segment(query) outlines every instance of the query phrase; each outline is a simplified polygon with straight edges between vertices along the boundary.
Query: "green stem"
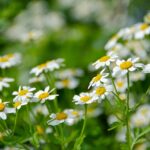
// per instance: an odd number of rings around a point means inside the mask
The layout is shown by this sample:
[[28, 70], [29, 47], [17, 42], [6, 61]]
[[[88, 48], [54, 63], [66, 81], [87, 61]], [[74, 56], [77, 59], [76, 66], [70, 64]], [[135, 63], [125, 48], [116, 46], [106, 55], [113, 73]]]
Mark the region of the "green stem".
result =
[[130, 96], [129, 98], [130, 92], [130, 83], [129, 79], [130, 81], [129, 76], [129, 72], [128, 70], [127, 77], [127, 82], [128, 86], [127, 95], [126, 110], [126, 122], [127, 136], [127, 142], [129, 150], [131, 150], [131, 136], [129, 122], [129, 114], [130, 108], [129, 104]]
[[62, 150], [65, 150], [65, 142], [63, 130], [63, 126], [61, 124], [60, 127], [60, 132], [62, 141], [61, 142], [61, 146]]
[[85, 103], [84, 108], [84, 120], [81, 132], [79, 137], [76, 141], [74, 146], [74, 150], [80, 150], [80, 147], [83, 141], [84, 137], [84, 133], [86, 125], [87, 117], [87, 106]]
[[119, 95], [115, 84], [114, 79], [112, 76], [111, 70], [110, 69], [108, 65], [107, 68], [109, 72], [110, 78], [111, 76], [112, 83], [114, 87], [115, 91], [116, 94]]
[[13, 131], [13, 135], [15, 132], [17, 121], [18, 115], [18, 111], [17, 109], [16, 113], [14, 126]]

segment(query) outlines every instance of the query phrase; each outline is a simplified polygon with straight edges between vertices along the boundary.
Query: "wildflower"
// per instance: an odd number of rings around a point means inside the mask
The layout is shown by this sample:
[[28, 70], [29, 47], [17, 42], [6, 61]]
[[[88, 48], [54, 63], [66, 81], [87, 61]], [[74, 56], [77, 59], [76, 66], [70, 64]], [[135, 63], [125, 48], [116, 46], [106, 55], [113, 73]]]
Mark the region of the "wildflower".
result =
[[30, 84], [42, 82], [45, 80], [44, 76], [40, 75], [42, 76], [34, 77], [30, 78], [29, 81]]
[[7, 118], [7, 114], [11, 113], [15, 113], [15, 109], [13, 108], [8, 108], [7, 106], [8, 102], [2, 102], [2, 99], [0, 99], [0, 117], [2, 120], [6, 120]]
[[1, 77], [0, 78], [0, 91], [2, 91], [4, 87], [6, 88], [10, 87], [9, 82], [13, 82], [15, 80], [13, 78]]
[[139, 63], [137, 63], [139, 59], [140, 58], [135, 58], [133, 59], [129, 58], [129, 59], [125, 61], [126, 60], [117, 60], [116, 62], [117, 66], [113, 69], [113, 76], [118, 75], [116, 74], [123, 75], [127, 74], [128, 71], [132, 72], [133, 71], [134, 71], [138, 68], [142, 68], [143, 66], [143, 64]]
[[56, 81], [56, 83], [55, 84], [58, 89], [66, 88], [71, 89], [73, 89], [77, 87], [79, 83], [79, 81], [75, 78], [71, 77], [73, 78], [70, 78], [64, 79], [60, 81]]
[[101, 83], [101, 85], [95, 88], [93, 92], [93, 96], [94, 94], [93, 98], [94, 96], [96, 100], [97, 99], [100, 103], [102, 99], [104, 99], [109, 95], [110, 95], [113, 90], [113, 89], [112, 85], [108, 85], [106, 84], [102, 85]]
[[36, 88], [32, 88], [25, 86], [22, 87], [20, 86], [18, 91], [13, 92], [13, 96], [14, 94], [16, 96], [13, 101], [15, 102], [17, 101], [28, 102], [32, 97], [33, 99], [33, 93], [32, 93], [35, 89]]
[[40, 105], [38, 105], [33, 108], [33, 112], [35, 115], [39, 114], [37, 115], [42, 114], [44, 114], [42, 115], [47, 116], [49, 113], [47, 107], [44, 105], [38, 104]]
[[48, 85], [44, 90], [41, 90], [34, 94], [36, 95], [34, 97], [41, 101], [41, 103], [43, 103], [47, 100], [53, 100], [57, 97], [55, 96], [59, 96], [56, 94], [49, 94], [55, 89], [53, 89], [50, 91], [49, 92], [50, 88]]
[[127, 83], [126, 79], [122, 78], [124, 79], [120, 78], [118, 78], [115, 80], [115, 84], [118, 92], [125, 92], [127, 88]]
[[99, 69], [101, 67], [108, 66], [113, 62], [116, 60], [117, 56], [115, 55], [113, 55], [115, 54], [111, 52], [109, 53], [107, 54], [109, 55], [106, 55], [100, 58], [94, 63], [93, 64], [95, 67], [95, 69]]
[[55, 126], [62, 123], [66, 121], [67, 118], [68, 120], [68, 116], [65, 112], [61, 112], [56, 114], [54, 113], [53, 112], [50, 116], [51, 119], [47, 122], [49, 126], [50, 125]]
[[84, 92], [82, 93], [78, 94], [80, 95], [75, 95], [73, 98], [73, 102], [74, 100], [75, 104], [80, 104], [81, 105], [86, 104], [90, 104], [96, 101], [95, 96], [94, 98], [92, 93], [89, 93], [85, 92], [87, 93]]
[[21, 101], [18, 100], [16, 101], [15, 101], [13, 105], [15, 109], [19, 109], [18, 110], [23, 106], [28, 104], [26, 103], [28, 102], [24, 101], [19, 100]]
[[64, 61], [64, 59], [59, 58], [59, 59], [48, 61], [45, 63], [41, 64], [36, 67], [33, 68], [30, 73], [32, 73], [36, 75], [37, 76], [44, 72], [53, 71], [60, 68], [63, 64], [62, 64]]
[[65, 109], [64, 112], [65, 113], [69, 116], [68, 117], [65, 121], [66, 124], [71, 126], [72, 125], [76, 123], [81, 119], [82, 119], [83, 115], [83, 111], [76, 110], [72, 109]]
[[21, 56], [19, 55], [21, 54], [16, 53], [14, 54], [8, 54], [0, 57], [0, 68], [5, 69], [5, 68], [9, 68], [18, 64], [19, 63], [20, 63]]
[[150, 34], [150, 28], [149, 24], [145, 23], [143, 23], [139, 25], [138, 29], [135, 34], [135, 38], [138, 39], [143, 39], [145, 35], [146, 35]]
[[101, 72], [94, 77], [92, 79], [90, 83], [88, 88], [90, 88], [92, 86], [99, 86], [103, 81], [103, 83], [108, 82], [108, 79], [105, 78], [109, 75], [108, 73], [104, 73], [105, 69], [104, 68]]

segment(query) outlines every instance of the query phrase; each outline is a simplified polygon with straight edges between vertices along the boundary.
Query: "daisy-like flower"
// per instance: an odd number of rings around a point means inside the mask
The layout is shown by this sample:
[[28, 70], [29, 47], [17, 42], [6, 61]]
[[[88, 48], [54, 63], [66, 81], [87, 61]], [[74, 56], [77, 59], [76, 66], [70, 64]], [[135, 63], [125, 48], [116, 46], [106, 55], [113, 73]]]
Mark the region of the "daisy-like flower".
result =
[[29, 81], [30, 84], [42, 82], [45, 80], [44, 76], [40, 75], [42, 76], [34, 77], [30, 78]]
[[111, 53], [107, 53], [109, 54], [100, 58], [94, 63], [93, 64], [95, 67], [95, 69], [99, 69], [101, 67], [108, 66], [113, 62], [116, 60], [117, 56], [112, 52], [109, 52]]
[[0, 68], [5, 69], [5, 68], [9, 68], [16, 65], [16, 64], [20, 63], [21, 56], [19, 55], [21, 54], [16, 53], [14, 54], [8, 54], [0, 57]]
[[2, 91], [4, 87], [6, 88], [10, 87], [9, 82], [13, 82], [15, 80], [13, 78], [1, 77], [0, 78], [0, 91]]
[[44, 105], [38, 104], [37, 106], [33, 108], [33, 113], [36, 115], [43, 114], [41, 115], [48, 116], [49, 114], [48, 109], [47, 109], [46, 105]]
[[67, 117], [70, 117], [66, 114], [68, 113], [63, 112], [62, 112], [55, 114], [56, 113], [52, 113], [50, 116], [51, 119], [47, 121], [48, 125], [50, 125], [55, 126], [60, 124], [64, 122], [68, 119], [70, 119]]
[[146, 23], [142, 23], [141, 25], [140, 23], [138, 29], [135, 34], [135, 39], [143, 39], [145, 35], [146, 35], [150, 34], [150, 25]]
[[18, 110], [23, 106], [28, 104], [27, 101], [23, 101], [19, 100], [21, 101], [18, 100], [16, 101], [15, 101], [13, 105], [15, 109], [19, 109]]
[[33, 68], [30, 73], [32, 73], [36, 75], [37, 76], [41, 74], [43, 72], [53, 71], [60, 68], [63, 64], [64, 60], [64, 59], [59, 58], [59, 59], [48, 61], [45, 63], [39, 65]]
[[34, 94], [36, 95], [34, 97], [41, 101], [41, 103], [43, 103], [47, 100], [53, 100], [59, 95], [55, 94], [49, 94], [53, 91], [55, 90], [53, 88], [50, 92], [50, 87], [48, 86], [43, 90], [41, 90]]
[[125, 61], [126, 60], [117, 60], [116, 62], [117, 66], [115, 68], [114, 66], [113, 72], [113, 76], [115, 76], [119, 74], [119, 75], [123, 75], [127, 74], [128, 71], [132, 72], [133, 71], [134, 71], [139, 68], [142, 68], [144, 65], [142, 63], [138, 63], [139, 59], [140, 58], [133, 58], [135, 59], [130, 58], [129, 59]]
[[84, 104], [90, 104], [96, 101], [96, 98], [92, 96], [94, 95], [92, 93], [84, 92], [82, 93], [78, 94], [80, 95], [75, 95], [73, 98], [73, 102], [75, 102], [75, 104], [83, 105]]
[[76, 88], [79, 84], [79, 81], [75, 78], [71, 77], [73, 78], [62, 79], [64, 80], [59, 81], [58, 80], [55, 84], [58, 89], [69, 88], [67, 89], [72, 89]]
[[125, 92], [127, 88], [127, 80], [123, 78], [118, 78], [115, 80], [115, 84], [118, 92]]
[[90, 88], [92, 86], [99, 86], [103, 81], [103, 83], [108, 82], [108, 79], [106, 78], [109, 74], [108, 73], [104, 73], [105, 69], [104, 68], [101, 72], [94, 77], [92, 79], [90, 83], [88, 88]]
[[92, 96], [100, 102], [104, 99], [109, 95], [110, 95], [113, 90], [113, 86], [112, 85], [102, 84], [101, 85], [97, 87], [93, 90], [93, 95], [95, 96]]
[[33, 90], [34, 92], [35, 88], [33, 88], [25, 86], [22, 87], [20, 86], [18, 91], [13, 92], [13, 95], [17, 96], [13, 99], [14, 102], [19, 101], [25, 102], [29, 102], [30, 99], [33, 98]]
[[1, 98], [0, 101], [0, 117], [2, 120], [6, 120], [7, 118], [7, 114], [11, 113], [15, 113], [15, 109], [13, 108], [8, 108], [7, 106], [8, 102], [2, 102]]
[[76, 123], [81, 119], [82, 119], [83, 115], [83, 111], [76, 110], [72, 109], [65, 109], [64, 112], [65, 113], [69, 116], [68, 117], [65, 121], [66, 124], [71, 126], [72, 125]]

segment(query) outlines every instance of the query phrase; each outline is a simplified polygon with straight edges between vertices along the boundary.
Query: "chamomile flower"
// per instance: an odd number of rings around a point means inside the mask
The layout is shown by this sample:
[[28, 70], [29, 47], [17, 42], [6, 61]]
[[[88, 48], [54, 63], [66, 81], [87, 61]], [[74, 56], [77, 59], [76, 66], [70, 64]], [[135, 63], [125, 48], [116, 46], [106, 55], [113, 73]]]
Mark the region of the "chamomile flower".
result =
[[7, 114], [11, 113], [15, 113], [15, 109], [13, 108], [8, 108], [7, 105], [8, 102], [2, 102], [1, 98], [0, 101], [0, 117], [2, 120], [6, 120], [7, 118]]
[[117, 66], [115, 68], [114, 66], [113, 72], [113, 76], [118, 75], [123, 75], [127, 74], [128, 71], [132, 72], [133, 71], [134, 71], [139, 68], [142, 68], [143, 66], [143, 64], [142, 63], [138, 63], [139, 59], [140, 58], [133, 58], [135, 59], [130, 58], [129, 59], [125, 61], [126, 60], [117, 60], [116, 62]]
[[17, 96], [13, 99], [14, 102], [19, 101], [25, 102], [29, 102], [30, 99], [33, 98], [33, 92], [35, 89], [36, 88], [32, 88], [27, 86], [20, 87], [22, 86], [20, 86], [18, 91], [13, 92], [13, 95]]
[[117, 57], [114, 53], [110, 52], [111, 53], [107, 53], [109, 54], [100, 58], [94, 63], [93, 64], [95, 68], [95, 69], [99, 69], [101, 67], [109, 66], [111, 63], [115, 61]]
[[36, 93], [35, 93], [34, 97], [38, 99], [38, 101], [39, 99], [41, 103], [43, 103], [47, 100], [53, 100], [59, 95], [55, 94], [49, 94], [54, 90], [53, 88], [50, 92], [50, 87], [48, 86], [43, 90], [41, 90]]
[[139, 25], [138, 29], [135, 34], [135, 39], [143, 39], [145, 35], [146, 35], [150, 34], [150, 25], [146, 23], [143, 23]]
[[81, 105], [86, 104], [90, 104], [96, 101], [96, 98], [92, 96], [94, 95], [92, 93], [84, 92], [82, 93], [78, 94], [80, 95], [75, 95], [73, 98], [73, 102], [75, 102], [75, 104], [76, 104], [79, 105], [77, 104]]
[[21, 56], [19, 55], [21, 54], [16, 53], [14, 54], [8, 54], [0, 57], [0, 68], [5, 69], [5, 68], [9, 68], [18, 64], [19, 63], [20, 63]]
[[67, 89], [72, 89], [76, 88], [79, 84], [79, 83], [78, 79], [72, 77], [72, 78], [63, 79], [63, 80], [58, 81], [57, 80], [55, 84], [58, 89], [69, 88]]
[[115, 80], [115, 84], [118, 92], [125, 92], [127, 88], [127, 80], [123, 78], [118, 78]]
[[29, 82], [30, 84], [42, 82], [45, 80], [44, 76], [41, 75], [37, 77], [33, 77], [29, 79]]
[[63, 64], [64, 60], [64, 59], [59, 58], [59, 59], [48, 61], [45, 63], [39, 65], [33, 68], [30, 73], [32, 73], [36, 75], [37, 76], [41, 74], [43, 72], [53, 71], [60, 68]]
[[47, 121], [48, 125], [50, 125], [55, 126], [65, 122], [65, 121], [70, 118], [67, 117], [70, 117], [66, 114], [68, 113], [62, 112], [58, 112], [60, 113], [55, 113], [57, 114], [53, 113], [51, 114], [50, 117], [51, 119]]
[[93, 95], [95, 96], [92, 96], [100, 102], [104, 99], [109, 95], [110, 95], [113, 90], [113, 86], [111, 85], [105, 84], [101, 84], [101, 85], [97, 87], [93, 90]]
[[90, 88], [92, 86], [99, 86], [103, 81], [103, 83], [108, 82], [108, 79], [106, 78], [109, 74], [108, 73], [104, 73], [105, 69], [104, 68], [101, 72], [94, 77], [92, 79], [90, 83], [88, 88]]
[[38, 104], [40, 105], [35, 106], [33, 109], [33, 113], [36, 115], [41, 114], [45, 116], [48, 116], [49, 112], [46, 106], [44, 105]]
[[65, 121], [66, 124], [71, 126], [72, 125], [76, 123], [80, 120], [82, 119], [83, 115], [83, 111], [76, 110], [72, 109], [65, 109], [64, 112], [65, 113], [69, 116], [68, 117]]
[[4, 90], [3, 89], [3, 88], [7, 88], [10, 87], [9, 82], [13, 82], [15, 80], [13, 78], [1, 77], [0, 78], [0, 91]]
[[15, 101], [13, 105], [15, 109], [19, 109], [18, 110], [23, 106], [28, 104], [27, 101], [23, 101], [19, 100], [21, 101], [18, 100], [16, 101]]

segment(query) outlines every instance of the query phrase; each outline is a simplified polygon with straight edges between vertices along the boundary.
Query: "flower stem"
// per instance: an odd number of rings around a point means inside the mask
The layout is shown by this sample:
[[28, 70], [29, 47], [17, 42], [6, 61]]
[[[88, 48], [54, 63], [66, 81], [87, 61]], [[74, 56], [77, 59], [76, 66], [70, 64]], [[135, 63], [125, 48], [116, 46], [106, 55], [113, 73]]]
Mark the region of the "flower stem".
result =
[[129, 114], [130, 108], [129, 104], [130, 96], [129, 98], [130, 90], [130, 83], [129, 79], [130, 81], [129, 76], [129, 72], [128, 70], [127, 77], [127, 82], [128, 86], [127, 95], [126, 110], [126, 127], [127, 131], [126, 132], [127, 138], [127, 142], [129, 150], [131, 150], [131, 136], [129, 122]]
[[17, 109], [16, 113], [14, 126], [13, 131], [13, 135], [15, 132], [17, 121], [18, 115], [18, 111]]
[[87, 117], [87, 106], [85, 103], [84, 108], [84, 120], [81, 132], [79, 137], [76, 141], [74, 146], [74, 150], [80, 150], [80, 147], [83, 141], [84, 137], [84, 133], [86, 125]]

